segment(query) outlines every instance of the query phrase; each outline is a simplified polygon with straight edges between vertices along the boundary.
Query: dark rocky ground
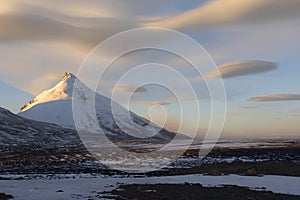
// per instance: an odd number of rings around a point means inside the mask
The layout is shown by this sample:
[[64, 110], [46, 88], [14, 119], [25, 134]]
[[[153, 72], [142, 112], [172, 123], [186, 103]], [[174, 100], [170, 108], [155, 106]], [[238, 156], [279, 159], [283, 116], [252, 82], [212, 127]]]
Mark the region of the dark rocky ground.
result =
[[13, 195], [3, 193], [0, 193], [0, 200], [7, 200], [15, 198], [12, 196]]
[[228, 185], [223, 187], [204, 187], [199, 184], [189, 184], [187, 183], [183, 185], [175, 184], [154, 184], [140, 185], [136, 184], [130, 185], [121, 185], [119, 188], [107, 193], [103, 193], [103, 197], [108, 198], [120, 200], [129, 199], [133, 199], [154, 200], [152, 199], [161, 200], [175, 199], [182, 200], [188, 199], [191, 200], [300, 200], [300, 196], [278, 194], [268, 191], [266, 191], [262, 188], [260, 189], [264, 191], [259, 191], [249, 190], [248, 188]]
[[[174, 175], [185, 174], [204, 174], [217, 175], [228, 174], [251, 175], [261, 175], [265, 174], [273, 175], [300, 176], [300, 147], [295, 147], [275, 148], [221, 149], [215, 150], [209, 153], [207, 157], [203, 159], [199, 159], [189, 153], [189, 155], [185, 155], [183, 161], [169, 168], [154, 172], [147, 173], [146, 176]], [[54, 148], [40, 151], [37, 148], [30, 146], [19, 148], [19, 153], [14, 156], [10, 156], [0, 157], [0, 174], [19, 174], [42, 173], [40, 174], [58, 173], [62, 174], [67, 173], [93, 173], [116, 174], [125, 174], [122, 172], [112, 171], [105, 168], [102, 164], [97, 162], [85, 149], [77, 146], [68, 146], [68, 148], [52, 147]], [[225, 162], [225, 159], [235, 157], [231, 163]], [[252, 160], [251, 162], [245, 162], [240, 158], [246, 158]], [[190, 168], [183, 168], [179, 165], [183, 163]]]

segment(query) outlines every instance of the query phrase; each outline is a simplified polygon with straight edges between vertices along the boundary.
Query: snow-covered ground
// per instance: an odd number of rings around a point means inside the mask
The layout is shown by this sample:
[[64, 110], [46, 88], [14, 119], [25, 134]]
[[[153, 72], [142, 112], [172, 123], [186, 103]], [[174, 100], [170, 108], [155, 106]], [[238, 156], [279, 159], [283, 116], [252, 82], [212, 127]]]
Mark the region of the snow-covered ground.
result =
[[[0, 180], [0, 192], [2, 192], [13, 195], [17, 199], [29, 199], [33, 200], [46, 199], [86, 199], [96, 197], [100, 197], [99, 193], [105, 191], [110, 191], [121, 184], [150, 184], [163, 183], [181, 184], [186, 182], [191, 183], [199, 183], [205, 186], [212, 186], [233, 185], [249, 187], [251, 189], [260, 190], [264, 189], [276, 193], [300, 195], [300, 177], [292, 177], [267, 175], [263, 177], [254, 177], [233, 175], [223, 176], [186, 175], [155, 177], [111, 177], [100, 175], [56, 175], [52, 177], [43, 175], [39, 178], [18, 180]], [[20, 176], [9, 176], [15, 178]]]

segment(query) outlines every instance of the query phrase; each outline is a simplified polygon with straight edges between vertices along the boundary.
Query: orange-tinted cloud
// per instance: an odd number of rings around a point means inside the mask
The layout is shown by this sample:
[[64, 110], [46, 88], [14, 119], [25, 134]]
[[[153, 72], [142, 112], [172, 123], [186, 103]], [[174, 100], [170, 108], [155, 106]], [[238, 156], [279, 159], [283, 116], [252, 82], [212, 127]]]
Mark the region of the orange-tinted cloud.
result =
[[264, 96], [254, 97], [250, 98], [249, 101], [260, 102], [277, 101], [300, 101], [300, 94], [269, 94]]
[[205, 75], [206, 78], [213, 78], [211, 79], [218, 78], [230, 78], [234, 77], [247, 75], [256, 74], [267, 72], [273, 70], [277, 68], [277, 64], [276, 63], [265, 61], [249, 60], [247, 61], [239, 61], [227, 63], [220, 66], [213, 71], [210, 72]]

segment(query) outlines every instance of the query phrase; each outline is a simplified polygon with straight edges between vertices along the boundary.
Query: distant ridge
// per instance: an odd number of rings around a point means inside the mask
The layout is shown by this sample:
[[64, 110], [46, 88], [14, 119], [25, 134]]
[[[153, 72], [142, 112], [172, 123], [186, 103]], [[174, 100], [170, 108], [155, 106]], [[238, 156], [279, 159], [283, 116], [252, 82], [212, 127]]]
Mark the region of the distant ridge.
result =
[[8, 109], [15, 113], [17, 113], [19, 110], [19, 106], [26, 101], [28, 101], [34, 97], [33, 95], [27, 92], [15, 87], [8, 84], [0, 81], [0, 92], [1, 96], [0, 101], [0, 106]]
[[10, 112], [10, 111], [0, 107], [0, 139], [0, 146], [20, 146], [24, 145], [33, 147], [33, 145], [37, 145], [44, 149], [48, 149], [53, 147], [53, 145], [64, 146], [67, 148], [67, 145], [76, 145], [78, 146], [81, 142], [77, 134], [74, 130], [70, 129], [66, 129], [54, 124], [45, 123], [31, 120], [23, 118]]

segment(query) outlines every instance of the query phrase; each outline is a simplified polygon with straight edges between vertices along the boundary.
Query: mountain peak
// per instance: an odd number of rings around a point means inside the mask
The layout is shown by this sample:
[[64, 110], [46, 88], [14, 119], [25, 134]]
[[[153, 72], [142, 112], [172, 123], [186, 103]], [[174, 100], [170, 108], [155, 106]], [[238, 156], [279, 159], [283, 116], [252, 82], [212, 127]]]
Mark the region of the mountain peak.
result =
[[77, 78], [74, 74], [67, 72], [66, 72], [64, 76], [61, 79], [55, 86], [50, 89], [44, 91], [20, 109], [20, 112], [23, 112], [38, 104], [48, 102], [50, 101], [63, 100], [71, 99], [72, 97], [74, 85]]
[[69, 72], [65, 72], [65, 74], [61, 79], [62, 83], [63, 82], [69, 79], [73, 79], [74, 80], [78, 78], [73, 74]]
[[74, 74], [67, 72], [66, 71], [64, 76], [63, 76], [58, 84], [51, 89], [56, 89], [61, 90], [69, 95], [72, 95], [73, 88], [74, 86], [75, 80], [79, 80], [78, 79]]

